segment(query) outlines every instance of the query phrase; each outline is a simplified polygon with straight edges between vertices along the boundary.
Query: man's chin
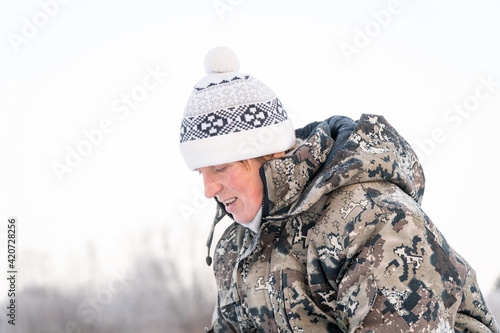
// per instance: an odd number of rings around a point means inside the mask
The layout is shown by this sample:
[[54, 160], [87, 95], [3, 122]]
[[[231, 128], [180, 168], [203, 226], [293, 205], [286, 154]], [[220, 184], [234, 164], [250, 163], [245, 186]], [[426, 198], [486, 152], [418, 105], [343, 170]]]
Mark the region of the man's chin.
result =
[[247, 224], [251, 222], [253, 220], [250, 220], [243, 218], [240, 216], [240, 217], [233, 215], [233, 218], [237, 223], [242, 224]]

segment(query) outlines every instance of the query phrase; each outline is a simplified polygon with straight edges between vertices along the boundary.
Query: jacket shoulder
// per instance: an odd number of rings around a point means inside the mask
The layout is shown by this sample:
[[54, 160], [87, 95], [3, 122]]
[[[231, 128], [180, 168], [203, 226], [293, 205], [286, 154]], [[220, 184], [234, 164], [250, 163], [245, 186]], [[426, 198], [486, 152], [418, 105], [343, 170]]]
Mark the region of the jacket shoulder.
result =
[[[337, 272], [337, 276], [331, 276], [338, 288], [338, 303], [342, 318], [348, 321], [351, 327], [374, 329], [391, 319], [396, 326], [410, 330], [420, 327], [430, 331], [442, 328], [452, 331], [456, 319], [464, 327], [478, 325], [491, 325], [491, 317], [480, 295], [472, 269], [450, 246], [416, 201], [395, 185], [387, 182], [357, 183], [331, 192], [329, 201], [330, 213], [314, 227], [322, 230], [321, 237], [313, 237], [319, 260], [325, 272]], [[333, 252], [340, 261], [331, 260]]]

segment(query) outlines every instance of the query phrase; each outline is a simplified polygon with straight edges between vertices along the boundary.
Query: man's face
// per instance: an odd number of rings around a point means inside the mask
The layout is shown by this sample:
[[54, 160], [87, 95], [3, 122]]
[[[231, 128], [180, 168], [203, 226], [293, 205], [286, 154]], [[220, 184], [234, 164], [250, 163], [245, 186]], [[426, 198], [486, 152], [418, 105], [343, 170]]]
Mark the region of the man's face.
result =
[[206, 197], [211, 198], [216, 197], [220, 202], [224, 204], [226, 211], [231, 214], [236, 222], [244, 224], [252, 221], [262, 205], [263, 199], [263, 184], [259, 173], [259, 169], [262, 163], [254, 159], [241, 162], [235, 162], [214, 166], [198, 168], [198, 170], [203, 176], [205, 193]]

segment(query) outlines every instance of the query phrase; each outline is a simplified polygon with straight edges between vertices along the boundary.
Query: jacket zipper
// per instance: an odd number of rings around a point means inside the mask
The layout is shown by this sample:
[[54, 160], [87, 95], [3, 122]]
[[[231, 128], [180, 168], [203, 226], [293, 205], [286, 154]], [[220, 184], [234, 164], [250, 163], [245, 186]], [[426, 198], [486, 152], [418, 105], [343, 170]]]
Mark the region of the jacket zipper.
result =
[[269, 214], [268, 199], [267, 190], [267, 184], [263, 166], [259, 169], [259, 173], [263, 184], [263, 191], [262, 210], [262, 220], [264, 220]]

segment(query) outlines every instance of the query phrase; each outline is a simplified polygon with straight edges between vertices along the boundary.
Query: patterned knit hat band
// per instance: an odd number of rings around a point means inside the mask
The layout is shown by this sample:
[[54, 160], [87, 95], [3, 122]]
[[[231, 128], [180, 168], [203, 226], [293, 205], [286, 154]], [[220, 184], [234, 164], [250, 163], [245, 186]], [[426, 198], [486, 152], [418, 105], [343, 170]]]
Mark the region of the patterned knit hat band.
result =
[[189, 168], [193, 170], [202, 167], [216, 165], [253, 158], [287, 150], [295, 144], [295, 136], [293, 126], [280, 101], [268, 87], [250, 75], [238, 72], [239, 66], [238, 60], [232, 51], [226, 48], [216, 48], [209, 52], [205, 60], [205, 65], [208, 75], [196, 84], [185, 109], [180, 131], [180, 150]]

